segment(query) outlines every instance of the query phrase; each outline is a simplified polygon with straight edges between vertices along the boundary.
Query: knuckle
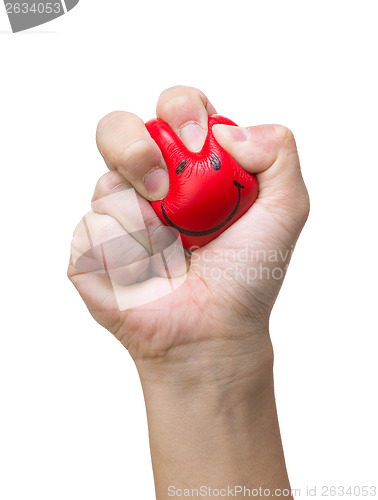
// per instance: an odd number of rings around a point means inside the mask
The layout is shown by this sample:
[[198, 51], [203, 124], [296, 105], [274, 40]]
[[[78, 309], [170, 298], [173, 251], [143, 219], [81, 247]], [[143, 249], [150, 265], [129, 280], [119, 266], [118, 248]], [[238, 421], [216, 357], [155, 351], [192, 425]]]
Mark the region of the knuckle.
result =
[[74, 230], [73, 235], [73, 239], [78, 238], [80, 238], [84, 235], [82, 234], [86, 234], [85, 224], [88, 217], [91, 217], [92, 211], [88, 211], [80, 220], [77, 224]]
[[185, 93], [186, 94], [179, 94], [172, 96], [169, 100], [165, 100], [162, 104], [162, 110], [166, 113], [175, 114], [183, 109], [188, 107], [193, 101], [193, 95]]
[[148, 251], [141, 245], [129, 234], [127, 234], [109, 241], [103, 248], [107, 263], [109, 269], [116, 269], [123, 266], [142, 265], [144, 266], [149, 264], [148, 259]]
[[193, 87], [181, 86], [175, 86], [163, 91], [159, 98], [158, 105], [158, 114], [172, 114], [179, 112], [183, 109], [205, 103], [207, 99], [201, 91]]
[[310, 198], [308, 192], [306, 188], [304, 188], [304, 193], [302, 197], [301, 210], [302, 215], [305, 221], [306, 221], [310, 213], [311, 205]]
[[187, 87], [183, 85], [177, 85], [169, 87], [167, 89], [163, 90], [158, 98], [164, 100], [171, 97], [176, 94], [182, 93], [187, 91], [188, 87]]
[[116, 160], [117, 164], [125, 168], [130, 167], [134, 168], [139, 166], [141, 162], [146, 160], [148, 158], [155, 158], [155, 144], [151, 138], [151, 140], [141, 137], [139, 137], [132, 142], [128, 144], [124, 147], [120, 146], [114, 153]]
[[106, 214], [100, 214], [90, 210], [83, 218], [83, 230], [81, 235], [90, 246], [97, 246], [117, 237], [124, 235], [125, 231], [115, 218]]
[[159, 98], [159, 102], [164, 104], [168, 102], [177, 97], [188, 97], [195, 96], [202, 93], [201, 91], [193, 87], [189, 87], [185, 85], [175, 85], [166, 89], [161, 93]]
[[97, 244], [101, 244], [113, 239], [120, 237], [125, 235], [125, 231], [121, 229], [119, 224], [113, 217], [103, 214], [99, 214], [100, 219], [93, 225], [92, 230], [92, 240]]
[[[160, 158], [160, 150], [154, 141], [150, 138], [141, 136], [134, 138], [131, 142], [125, 143], [120, 135], [116, 136], [115, 134], [111, 137], [109, 133], [109, 137], [105, 140], [101, 140], [101, 146], [98, 144], [101, 153], [111, 171], [113, 171], [120, 167], [123, 169], [136, 168], [146, 159], [153, 161], [158, 161]], [[110, 180], [114, 178], [110, 178], [105, 180]]]
[[113, 170], [108, 172], [104, 174], [99, 178], [97, 182], [92, 200], [92, 202], [97, 201], [97, 200], [106, 196], [116, 187], [122, 183], [126, 183], [123, 177], [118, 171]]
[[77, 267], [77, 263], [82, 256], [86, 254], [85, 253], [89, 251], [91, 247], [90, 246], [89, 242], [87, 242], [87, 245], [84, 245], [84, 241], [77, 239], [79, 238], [74, 238], [71, 243], [71, 257], [72, 263], [74, 267]]
[[123, 111], [117, 110], [119, 111], [114, 111], [104, 116], [99, 122], [97, 126], [98, 131], [109, 125], [114, 119], [118, 119], [119, 117], [123, 117], [126, 113]]
[[287, 146], [291, 147], [295, 146], [295, 139], [294, 134], [291, 129], [285, 126], [281, 125], [275, 125], [276, 133], [281, 143], [281, 148], [283, 148]]
[[67, 268], [66, 275], [66, 277], [71, 281], [72, 281], [74, 273], [73, 271], [73, 267], [71, 263], [70, 262]]
[[102, 175], [98, 180], [95, 189], [96, 193], [100, 195], [107, 191], [108, 190], [112, 183], [113, 174], [115, 173], [113, 170]]
[[297, 195], [295, 199], [294, 206], [296, 217], [300, 223], [301, 226], [303, 226], [307, 220], [310, 212], [310, 200], [308, 192], [304, 184], [302, 190]]
[[86, 217], [91, 213], [89, 212], [81, 219], [77, 225], [74, 230], [72, 239], [71, 244], [71, 259], [73, 266], [81, 255], [82, 255], [90, 249], [90, 242], [87, 231], [86, 226]]

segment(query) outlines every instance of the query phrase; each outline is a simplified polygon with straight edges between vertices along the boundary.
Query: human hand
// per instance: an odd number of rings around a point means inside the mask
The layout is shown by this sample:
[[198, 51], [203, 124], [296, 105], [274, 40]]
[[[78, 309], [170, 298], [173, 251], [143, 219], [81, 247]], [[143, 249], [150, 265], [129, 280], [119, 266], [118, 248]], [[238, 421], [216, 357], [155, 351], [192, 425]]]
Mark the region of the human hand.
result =
[[[83, 297], [93, 316], [125, 345], [135, 360], [172, 357], [173, 351], [183, 357], [186, 346], [211, 344], [229, 339], [234, 342], [236, 331], [244, 350], [246, 346], [253, 352], [257, 344], [265, 346], [269, 352], [267, 337], [269, 315], [279, 290], [296, 241], [307, 217], [309, 208], [308, 195], [301, 175], [294, 137], [288, 129], [277, 124], [245, 128], [215, 125], [213, 129], [214, 136], [222, 147], [227, 150], [246, 171], [257, 174], [259, 185], [258, 199], [247, 213], [216, 239], [192, 254], [190, 267], [184, 283], [173, 292], [148, 304], [148, 314], [142, 315], [143, 306], [119, 311], [109, 275], [90, 272], [92, 267], [77, 270], [71, 261], [68, 273], [71, 280]], [[75, 262], [81, 254], [88, 254], [86, 231], [97, 234], [96, 241], [116, 239], [128, 232], [124, 228], [133, 216], [112, 194], [134, 187], [138, 193], [138, 202], [147, 226], [152, 228], [156, 243], [164, 229], [147, 200], [163, 198], [168, 188], [168, 181], [163, 157], [155, 142], [151, 139], [141, 119], [129, 113], [115, 112], [104, 118], [98, 125], [97, 142], [106, 163], [111, 171], [99, 179], [92, 202], [94, 212], [86, 216], [86, 229], [83, 223], [79, 224], [72, 243]], [[216, 111], [208, 100], [198, 89], [175, 87], [166, 91], [160, 96], [157, 108], [158, 117], [167, 122], [193, 152], [201, 148], [207, 133], [207, 117]], [[146, 260], [150, 246], [148, 238], [138, 242], [129, 237], [117, 250], [122, 253], [127, 245], [130, 257], [119, 281], [126, 286], [146, 276]], [[182, 261], [177, 254], [178, 275], [183, 274]], [[142, 180], [150, 170], [152, 174], [147, 182], [151, 195]], [[114, 265], [125, 262], [121, 254]], [[98, 256], [99, 268], [103, 267], [102, 257]]]
[[[246, 171], [258, 175], [259, 193], [256, 202], [240, 219], [214, 240], [193, 252], [189, 261], [185, 260], [182, 249], [156, 215], [148, 200], [162, 199], [168, 191], [168, 179], [162, 154], [148, 133], [142, 120], [131, 113], [115, 112], [100, 121], [97, 132], [97, 144], [110, 171], [98, 180], [92, 203], [92, 211], [85, 216], [75, 231], [68, 274], [95, 319], [116, 336], [129, 351], [139, 372], [145, 396], [150, 432], [151, 451], [158, 499], [166, 498], [169, 485], [176, 484], [194, 487], [203, 484], [226, 487], [231, 484], [271, 488], [289, 488], [275, 406], [273, 383], [273, 353], [269, 335], [269, 316], [285, 275], [292, 251], [309, 212], [309, 198], [302, 178], [294, 136], [287, 128], [277, 125], [266, 125], [245, 128], [216, 125], [212, 128], [216, 140]], [[193, 88], [175, 87], [164, 91], [158, 102], [156, 115], [171, 126], [190, 150], [199, 152], [206, 136], [208, 115], [217, 112], [203, 93]], [[119, 298], [126, 291], [130, 299], [141, 293], [150, 298], [143, 305], [119, 310]], [[165, 267], [149, 256], [169, 247], [171, 279], [166, 279]], [[159, 286], [169, 281], [180, 284], [168, 294], [159, 294]], [[140, 231], [140, 214], [148, 230]]]

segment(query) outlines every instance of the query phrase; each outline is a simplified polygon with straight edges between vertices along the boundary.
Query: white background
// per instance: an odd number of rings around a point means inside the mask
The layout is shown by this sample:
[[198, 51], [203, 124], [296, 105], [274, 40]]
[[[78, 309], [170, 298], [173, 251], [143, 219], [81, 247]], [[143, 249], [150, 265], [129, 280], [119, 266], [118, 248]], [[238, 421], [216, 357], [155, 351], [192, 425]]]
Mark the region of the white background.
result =
[[0, 498], [6, 500], [110, 500], [154, 498], [144, 403], [134, 364], [122, 346], [93, 321], [65, 274], [72, 230], [89, 207], [96, 179], [107, 170], [96, 149], [94, 135], [98, 119], [115, 108], [135, 112], [146, 120], [154, 116], [156, 98], [164, 88], [177, 84], [194, 85], [206, 92], [218, 111], [242, 125], [276, 122], [289, 126], [296, 135], [303, 171], [312, 201], [311, 215], [300, 240], [272, 318], [277, 400], [282, 434], [292, 488], [318, 485], [318, 498], [322, 485], [369, 485], [377, 483], [377, 249], [377, 88], [377, 57], [378, 39], [376, 2], [322, 1], [156, 1], [84, 0], [64, 17], [25, 33], [12, 34], [2, 6], [0, 18], [1, 77], [0, 81], [1, 255], [0, 420]]

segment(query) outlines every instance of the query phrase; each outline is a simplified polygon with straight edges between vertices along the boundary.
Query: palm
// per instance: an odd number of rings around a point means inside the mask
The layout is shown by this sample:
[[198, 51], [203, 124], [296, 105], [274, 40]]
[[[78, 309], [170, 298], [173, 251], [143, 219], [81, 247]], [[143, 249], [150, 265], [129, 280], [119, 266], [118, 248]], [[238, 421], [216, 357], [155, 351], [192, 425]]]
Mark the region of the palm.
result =
[[[80, 273], [71, 265], [69, 271], [70, 277], [85, 301], [93, 317], [103, 326], [116, 336], [134, 357], [140, 358], [165, 355], [172, 348], [223, 336], [237, 327], [241, 330], [246, 320], [261, 323], [266, 322], [280, 287], [290, 255], [293, 236], [284, 228], [283, 221], [278, 219], [266, 210], [261, 202], [257, 202], [245, 215], [217, 239], [193, 253], [190, 268], [183, 284], [171, 293], [142, 306], [120, 311], [109, 276], [104, 271], [93, 273]], [[261, 265], [265, 269], [261, 277]], [[163, 280], [166, 278], [154, 278], [154, 280]], [[218, 324], [214, 329], [215, 318]], [[239, 324], [235, 326], [236, 317]], [[277, 262], [280, 255], [283, 259]]]
[[[307, 192], [301, 174], [295, 141], [291, 132], [283, 126], [269, 125], [240, 129], [232, 126], [228, 131], [220, 124], [211, 128], [216, 142], [229, 153], [244, 170], [257, 175], [259, 190], [257, 201], [243, 216], [217, 238], [193, 253], [190, 268], [183, 283], [172, 292], [137, 307], [119, 309], [114, 287], [106, 271], [78, 272], [72, 258], [68, 274], [96, 320], [115, 335], [130, 351], [134, 359], [165, 355], [176, 347], [193, 345], [210, 339], [233, 338], [235, 334], [248, 336], [252, 328], [266, 330], [269, 315], [281, 285], [293, 248], [308, 215], [309, 205]], [[94, 198], [101, 204], [91, 208], [101, 217], [108, 217], [105, 227], [108, 232], [109, 217], [127, 232], [129, 213], [124, 213], [128, 203], [112, 204], [110, 194], [133, 187], [137, 193], [144, 220], [149, 219], [156, 225], [156, 215], [147, 200], [164, 198], [168, 189], [161, 176], [165, 164], [161, 151], [152, 139], [140, 118], [130, 113], [115, 112], [102, 119], [97, 130], [97, 145], [110, 170], [97, 184]], [[156, 114], [171, 127], [191, 151], [199, 151], [203, 144], [203, 132], [208, 128], [208, 115], [217, 112], [203, 93], [193, 88], [176, 87], [167, 90], [159, 97]], [[155, 181], [147, 188], [145, 181], [147, 173], [160, 171], [159, 190]], [[145, 281], [146, 286], [152, 289], [160, 278]], [[191, 131], [185, 142], [182, 132], [189, 123]], [[126, 277], [125, 290], [133, 282]], [[135, 282], [141, 282], [137, 273]], [[144, 252], [148, 251], [148, 245], [144, 245]], [[152, 187], [155, 194], [151, 197]]]

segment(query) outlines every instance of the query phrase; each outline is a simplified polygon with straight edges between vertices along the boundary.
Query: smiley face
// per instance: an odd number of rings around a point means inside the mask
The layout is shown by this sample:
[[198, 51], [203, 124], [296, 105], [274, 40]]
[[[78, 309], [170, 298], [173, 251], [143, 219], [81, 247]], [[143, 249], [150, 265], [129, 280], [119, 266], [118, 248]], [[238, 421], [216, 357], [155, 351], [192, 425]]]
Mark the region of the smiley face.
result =
[[242, 169], [230, 155], [219, 146], [212, 133], [212, 126], [217, 123], [236, 125], [229, 120], [218, 115], [211, 115], [209, 119], [209, 132], [202, 150], [198, 153], [191, 153], [167, 124], [160, 120], [152, 120], [145, 125], [152, 137], [161, 149], [168, 168], [169, 178], [169, 191], [164, 200], [151, 203], [159, 218], [167, 225], [179, 231], [184, 246], [188, 249], [197, 248], [204, 245], [219, 235], [244, 214], [256, 199], [258, 188], [256, 177]]
[[[240, 204], [241, 194], [241, 190], [245, 187], [235, 180], [233, 182], [236, 187], [238, 191], [238, 197], [234, 208], [228, 217], [216, 226], [211, 228], [199, 231], [195, 231], [183, 228], [174, 223], [168, 216], [164, 207], [164, 200], [162, 201], [161, 206], [161, 211], [166, 223], [177, 230], [183, 235], [190, 236], [205, 236], [219, 231], [227, 224], [231, 221], [237, 212]], [[221, 163], [216, 155], [210, 155], [211, 165], [215, 170], [219, 170], [221, 167]], [[179, 165], [176, 170], [176, 174], [181, 174], [185, 167], [187, 162], [184, 159]]]

